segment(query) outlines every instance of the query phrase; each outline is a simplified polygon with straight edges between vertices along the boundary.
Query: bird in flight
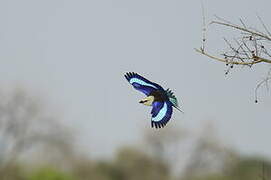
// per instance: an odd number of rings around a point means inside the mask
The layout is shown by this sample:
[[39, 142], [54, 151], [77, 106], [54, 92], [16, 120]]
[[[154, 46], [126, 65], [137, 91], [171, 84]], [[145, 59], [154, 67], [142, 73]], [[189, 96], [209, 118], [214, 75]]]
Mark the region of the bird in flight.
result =
[[170, 119], [172, 115], [173, 107], [177, 109], [182, 112], [179, 108], [177, 99], [173, 93], [170, 89], [165, 90], [159, 85], [150, 81], [136, 73], [132, 72], [125, 73], [125, 77], [132, 86], [137, 90], [138, 90], [146, 95], [147, 97], [138, 102], [148, 106], [152, 106], [151, 115], [152, 115], [151, 122], [151, 126], [156, 128], [160, 128], [165, 126]]

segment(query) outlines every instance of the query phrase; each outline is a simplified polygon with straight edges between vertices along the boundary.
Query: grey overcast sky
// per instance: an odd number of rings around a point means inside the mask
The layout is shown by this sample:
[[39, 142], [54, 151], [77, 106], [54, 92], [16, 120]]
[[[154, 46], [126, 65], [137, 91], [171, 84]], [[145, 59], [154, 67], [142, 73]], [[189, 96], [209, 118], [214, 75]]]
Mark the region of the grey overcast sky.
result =
[[[267, 70], [266, 66], [260, 65], [252, 69], [235, 67], [230, 75], [224, 76], [225, 65], [211, 60], [194, 52], [193, 48], [201, 46], [202, 15], [200, 1], [196, 0], [67, 0], [0, 0], [0, 7], [0, 83], [3, 88], [20, 85], [41, 94], [46, 101], [62, 113], [66, 124], [75, 128], [79, 134], [83, 147], [96, 155], [108, 155], [121, 145], [136, 142], [141, 138], [143, 128], [150, 127], [150, 108], [137, 103], [144, 95], [134, 90], [124, 79], [123, 74], [128, 71], [138, 72], [147, 78], [173, 90], [178, 97], [185, 114], [175, 112], [172, 120], [167, 126], [178, 126], [188, 128], [196, 132], [206, 122], [210, 120], [214, 122], [220, 137], [225, 142], [233, 145], [242, 152], [250, 154], [262, 154], [271, 157], [271, 145], [270, 141], [271, 131], [271, 101], [270, 94], [264, 90], [260, 91], [260, 104], [254, 104], [254, 89], [257, 82], [261, 80]], [[226, 0], [222, 1], [214, 0], [204, 1], [207, 19], [211, 19], [215, 14], [235, 22], [241, 17], [250, 25], [257, 26], [256, 12], [260, 15], [270, 28], [271, 1]], [[215, 36], [220, 33], [218, 28], [208, 33], [210, 43], [214, 47], [223, 47], [222, 36]]]

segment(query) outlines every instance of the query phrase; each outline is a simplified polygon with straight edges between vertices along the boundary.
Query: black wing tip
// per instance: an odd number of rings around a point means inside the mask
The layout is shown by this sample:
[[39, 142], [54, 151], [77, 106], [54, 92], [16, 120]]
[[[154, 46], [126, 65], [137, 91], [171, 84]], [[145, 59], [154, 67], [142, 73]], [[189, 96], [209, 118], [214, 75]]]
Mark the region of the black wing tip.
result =
[[158, 129], [163, 128], [166, 126], [167, 122], [157, 122], [151, 121], [151, 127], [154, 128]]
[[124, 76], [128, 81], [133, 77], [138, 74], [134, 72], [126, 72], [124, 75]]
[[126, 72], [125, 75], [133, 75], [137, 73], [134, 72]]

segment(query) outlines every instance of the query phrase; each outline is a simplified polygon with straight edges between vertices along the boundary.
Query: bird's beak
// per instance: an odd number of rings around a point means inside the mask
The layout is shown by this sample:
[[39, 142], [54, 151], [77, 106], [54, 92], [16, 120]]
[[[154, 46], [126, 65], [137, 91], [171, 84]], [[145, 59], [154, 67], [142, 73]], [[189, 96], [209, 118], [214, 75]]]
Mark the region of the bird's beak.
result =
[[154, 97], [153, 96], [149, 96], [139, 101], [139, 103], [143, 104], [147, 106], [151, 106], [154, 99]]

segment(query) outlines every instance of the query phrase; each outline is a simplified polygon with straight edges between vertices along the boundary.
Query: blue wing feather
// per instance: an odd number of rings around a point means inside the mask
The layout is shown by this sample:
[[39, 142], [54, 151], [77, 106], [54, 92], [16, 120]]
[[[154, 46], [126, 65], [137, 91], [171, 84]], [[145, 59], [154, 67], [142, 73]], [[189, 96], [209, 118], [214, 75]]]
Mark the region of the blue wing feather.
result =
[[172, 115], [172, 103], [168, 101], [161, 102], [157, 102], [157, 101], [152, 104], [153, 107], [151, 112], [152, 116], [152, 120], [151, 123], [152, 127], [159, 128], [164, 127], [170, 119]]
[[130, 72], [125, 74], [125, 78], [127, 79], [129, 83], [133, 85], [134, 88], [140, 91], [146, 95], [148, 96], [152, 91], [157, 90], [164, 90], [161, 86], [157, 84], [150, 81], [136, 73], [132, 72]]

